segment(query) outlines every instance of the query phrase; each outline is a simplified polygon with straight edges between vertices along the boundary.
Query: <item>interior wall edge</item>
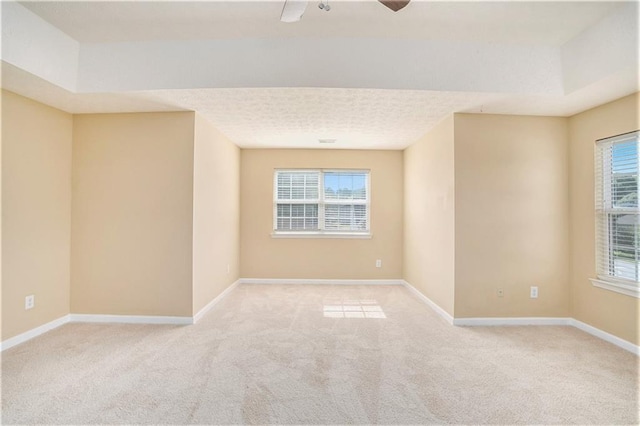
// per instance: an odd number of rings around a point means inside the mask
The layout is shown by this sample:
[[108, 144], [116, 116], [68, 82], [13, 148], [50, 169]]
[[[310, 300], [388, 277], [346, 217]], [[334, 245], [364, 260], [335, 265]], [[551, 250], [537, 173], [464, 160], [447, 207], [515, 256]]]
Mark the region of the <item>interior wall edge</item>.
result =
[[298, 284], [303, 285], [403, 285], [403, 279], [303, 279], [305, 278], [295, 279], [288, 278], [284, 279], [274, 278], [240, 278], [240, 284], [261, 284], [276, 285], [280, 284], [289, 285], [294, 285]]
[[[640, 357], [640, 346], [570, 317], [515, 317], [493, 318], [454, 318], [409, 283], [403, 280], [397, 280], [397, 285], [401, 285], [451, 325], [456, 326], [490, 326], [494, 327], [507, 326], [572, 326], [584, 332], [634, 354]], [[1, 342], [0, 347], [0, 352], [32, 339], [68, 323], [101, 323], [193, 325], [233, 290], [241, 284], [274, 284], [268, 279], [239, 279], [231, 285], [197, 314], [192, 317], [141, 316], [68, 314], [53, 321]]]
[[443, 309], [421, 293], [407, 282], [405, 280], [405, 286], [419, 299], [423, 302], [436, 313], [442, 317], [453, 326], [482, 327], [527, 326], [571, 326], [595, 337], [605, 341], [634, 354], [640, 357], [640, 346], [607, 332], [571, 317], [491, 317], [460, 318], [450, 317]]

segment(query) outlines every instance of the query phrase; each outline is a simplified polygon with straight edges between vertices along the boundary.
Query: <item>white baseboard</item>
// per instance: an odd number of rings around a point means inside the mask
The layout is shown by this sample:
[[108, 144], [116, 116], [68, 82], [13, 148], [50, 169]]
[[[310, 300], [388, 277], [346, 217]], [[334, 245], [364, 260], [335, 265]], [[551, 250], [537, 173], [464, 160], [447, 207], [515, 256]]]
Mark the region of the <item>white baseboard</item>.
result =
[[204, 315], [225, 297], [234, 289], [240, 284], [240, 280], [237, 280], [206, 305], [197, 313], [193, 316], [193, 324], [197, 323]]
[[402, 280], [331, 280], [303, 279], [299, 280], [289, 279], [241, 279], [232, 284], [219, 295], [210, 302], [193, 317], [161, 316], [69, 314], [8, 339], [0, 343], [0, 352], [34, 338], [69, 322], [147, 324], [161, 324], [188, 325], [196, 323], [207, 312], [240, 284], [329, 284], [352, 285], [402, 285], [410, 291], [449, 323], [455, 326], [510, 326], [533, 325], [555, 325], [572, 326], [639, 356], [640, 356], [640, 346], [634, 344], [607, 332], [573, 318], [556, 317], [492, 318], [454, 318], [434, 302], [406, 281]]
[[453, 325], [458, 326], [512, 326], [541, 325], [553, 326], [554, 325], [571, 325], [571, 318], [563, 317], [487, 317], [485, 318], [454, 318]]
[[231, 285], [202, 309], [193, 317], [165, 316], [120, 315], [96, 314], [69, 314], [1, 342], [0, 345], [0, 352], [27, 341], [67, 323], [99, 323], [112, 324], [116, 323], [123, 324], [149, 324], [182, 325], [191, 325], [198, 321], [201, 317], [240, 283], [239, 280]]
[[450, 324], [454, 324], [454, 318], [447, 312], [429, 298], [422, 293], [408, 282], [403, 280], [403, 285], [432, 309]]
[[640, 346], [637, 345], [578, 320], [568, 317], [519, 317], [509, 318], [505, 317], [497, 318], [454, 318], [435, 303], [406, 281], [404, 281], [405, 287], [413, 293], [427, 305], [451, 324], [455, 326], [522, 326], [526, 325], [547, 326], [557, 325], [566, 326], [572, 326], [630, 352], [636, 355], [640, 356]]
[[64, 315], [64, 316], [20, 334], [4, 341], [0, 345], [0, 351], [3, 351], [17, 345], [27, 341], [67, 323], [70, 321], [70, 315]]
[[240, 278], [239, 282], [242, 284], [293, 284], [316, 285], [403, 285], [404, 281], [400, 279], [280, 279], [244, 278]]
[[71, 322], [78, 323], [111, 323], [134, 324], [157, 324], [180, 325], [186, 325], [193, 324], [193, 317], [165, 316], [153, 316], [131, 315], [83, 314], [70, 314]]
[[617, 346], [630, 352], [640, 356], [640, 346], [634, 344], [628, 341], [623, 339], [604, 331], [578, 320], [571, 318], [569, 324], [585, 332]]

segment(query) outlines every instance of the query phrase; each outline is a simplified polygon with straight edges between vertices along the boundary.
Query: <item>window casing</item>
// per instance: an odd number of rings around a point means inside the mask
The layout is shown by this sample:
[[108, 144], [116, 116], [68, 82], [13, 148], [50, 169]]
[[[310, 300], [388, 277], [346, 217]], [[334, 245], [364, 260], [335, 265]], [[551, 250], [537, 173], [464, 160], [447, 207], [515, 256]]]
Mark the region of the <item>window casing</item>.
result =
[[370, 195], [368, 170], [320, 170], [298, 169], [296, 170], [276, 170], [274, 174], [274, 203], [273, 222], [274, 236], [370, 236]]
[[638, 184], [639, 168], [639, 131], [596, 141], [595, 164], [596, 262], [596, 269], [599, 280], [594, 280], [594, 285], [616, 290], [613, 286], [625, 291], [619, 291], [626, 294], [637, 293], [638, 285], [640, 281], [640, 209], [638, 203], [639, 188]]

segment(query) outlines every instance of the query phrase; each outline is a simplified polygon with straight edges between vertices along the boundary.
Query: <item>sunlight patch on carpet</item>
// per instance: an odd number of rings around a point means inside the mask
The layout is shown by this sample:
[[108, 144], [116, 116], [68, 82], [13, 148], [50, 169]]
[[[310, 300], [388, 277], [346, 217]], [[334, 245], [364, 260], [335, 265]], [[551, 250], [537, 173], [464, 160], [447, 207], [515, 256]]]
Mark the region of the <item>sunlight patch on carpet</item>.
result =
[[373, 319], [386, 319], [386, 316], [378, 302], [372, 299], [364, 299], [360, 300], [336, 300], [326, 301], [323, 307], [323, 316], [327, 318], [350, 318]]

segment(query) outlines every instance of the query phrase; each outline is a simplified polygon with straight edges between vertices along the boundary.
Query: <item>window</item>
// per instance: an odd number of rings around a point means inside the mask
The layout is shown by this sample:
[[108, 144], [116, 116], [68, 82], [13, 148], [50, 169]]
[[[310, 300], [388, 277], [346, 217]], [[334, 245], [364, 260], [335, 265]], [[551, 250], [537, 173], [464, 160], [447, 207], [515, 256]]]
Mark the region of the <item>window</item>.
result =
[[596, 142], [595, 173], [596, 226], [597, 230], [596, 240], [597, 260], [596, 268], [599, 280], [594, 280], [594, 285], [637, 296], [640, 279], [640, 211], [638, 203], [638, 190], [639, 162], [638, 158], [639, 132], [638, 131], [600, 140]]
[[369, 236], [369, 172], [365, 170], [346, 171], [340, 170], [276, 170], [274, 178], [274, 236], [288, 236]]

